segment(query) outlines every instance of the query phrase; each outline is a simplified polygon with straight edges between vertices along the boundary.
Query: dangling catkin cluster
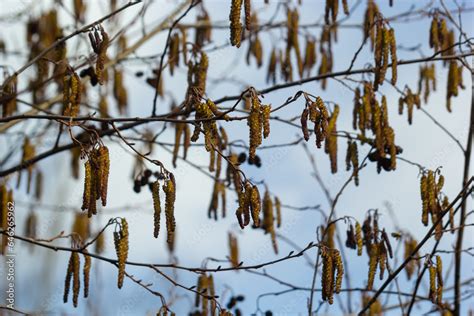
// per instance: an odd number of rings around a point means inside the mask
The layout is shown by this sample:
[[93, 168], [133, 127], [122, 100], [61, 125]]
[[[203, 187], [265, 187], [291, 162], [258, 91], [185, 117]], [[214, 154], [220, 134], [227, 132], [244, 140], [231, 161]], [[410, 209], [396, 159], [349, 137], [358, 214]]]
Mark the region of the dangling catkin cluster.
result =
[[219, 206], [219, 200], [221, 201], [222, 217], [226, 217], [226, 189], [225, 184], [223, 181], [219, 180], [216, 179], [214, 182], [213, 191], [210, 204], [208, 211], [208, 216], [209, 218], [213, 217], [216, 221], [218, 217], [217, 211]]
[[105, 64], [107, 60], [107, 49], [109, 45], [109, 37], [101, 25], [95, 27], [93, 32], [89, 32], [89, 39], [94, 52], [97, 54], [97, 58], [95, 72], [98, 81], [101, 86], [104, 82], [104, 76], [103, 71], [104, 73]]
[[[437, 222], [442, 216], [444, 209], [441, 205], [442, 202], [441, 197], [441, 191], [444, 184], [444, 177], [436, 171], [428, 170], [425, 174], [424, 172], [420, 180], [420, 189], [422, 204], [422, 223], [426, 226], [428, 226], [429, 217], [431, 216], [431, 220], [433, 224]], [[443, 225], [442, 220], [436, 225], [435, 234], [435, 239], [438, 240], [442, 237], [443, 231]]]
[[[296, 56], [298, 71], [300, 78], [303, 78], [303, 73], [304, 67], [300, 49], [299, 41], [298, 37], [299, 25], [299, 14], [296, 8], [294, 10], [288, 9], [287, 14], [287, 39], [286, 54], [287, 58], [290, 58], [290, 54], [292, 49], [293, 49]], [[291, 61], [287, 61], [290, 63], [291, 65]]]
[[369, 0], [367, 3], [367, 8], [365, 13], [364, 24], [364, 36], [365, 38], [369, 38], [371, 42], [371, 46], [372, 50], [374, 49], [376, 38], [376, 32], [375, 27], [376, 19], [378, 18], [379, 14], [379, 10], [377, 5], [374, 0]]
[[77, 308], [80, 288], [80, 258], [78, 252], [71, 252], [66, 275], [63, 299], [63, 303], [67, 303], [72, 279], [73, 297], [73, 306]]
[[252, 91], [252, 102], [250, 111], [249, 115], [247, 119], [247, 124], [249, 127], [249, 161], [254, 161], [256, 156], [256, 151], [257, 147], [261, 145], [262, 141], [262, 137], [267, 138], [270, 133], [270, 121], [271, 105], [262, 105], [255, 91]]
[[[326, 0], [325, 7], [325, 21], [326, 25], [331, 23], [336, 24], [337, 20], [337, 17], [339, 9], [339, 0]], [[342, 2], [344, 14], [348, 15], [349, 13], [348, 5], [347, 0], [342, 0]]]
[[404, 110], [404, 106], [406, 105], [407, 109], [407, 113], [408, 123], [411, 125], [413, 121], [413, 110], [415, 105], [417, 109], [421, 108], [420, 94], [419, 93], [415, 94], [412, 92], [410, 88], [407, 88], [407, 93], [406, 91], [404, 98], [403, 96], [399, 98], [399, 114], [402, 115]]
[[[405, 259], [409, 258], [418, 245], [417, 241], [411, 236], [407, 236], [405, 239], [404, 244], [404, 259]], [[415, 270], [419, 263], [419, 261], [415, 260], [410, 260], [406, 266], [405, 265], [405, 269], [407, 276], [408, 280], [410, 280]], [[418, 254], [413, 255], [416, 257], [417, 255]]]
[[216, 311], [215, 292], [213, 277], [211, 274], [207, 275], [208, 274], [201, 274], [198, 278], [196, 290], [195, 307], [201, 306], [201, 315], [215, 315]]
[[334, 293], [338, 294], [340, 292], [341, 288], [344, 271], [343, 265], [341, 257], [339, 250], [324, 247], [321, 249], [322, 265], [323, 263], [322, 272], [321, 282], [322, 292], [322, 297], [323, 301], [328, 301], [329, 305], [333, 303], [333, 295]]
[[128, 256], [129, 244], [129, 235], [128, 224], [125, 218], [122, 218], [120, 224], [119, 223], [120, 230], [114, 232], [114, 244], [118, 260], [118, 289], [122, 288], [125, 275], [125, 271], [126, 261]]
[[396, 44], [395, 34], [393, 29], [388, 29], [386, 28], [383, 20], [378, 20], [375, 25], [376, 25], [376, 37], [374, 54], [375, 68], [374, 70], [375, 76], [373, 87], [374, 91], [377, 91], [379, 85], [383, 85], [385, 79], [385, 75], [389, 64], [389, 54], [392, 64], [392, 79], [391, 81], [395, 86], [397, 78], [397, 67]]
[[258, 227], [260, 222], [259, 216], [261, 208], [260, 194], [257, 186], [253, 185], [248, 180], [242, 188], [241, 186], [241, 191], [238, 191], [238, 201], [239, 205], [236, 214], [239, 224], [242, 229], [250, 223], [250, 219], [252, 218], [254, 225]]
[[180, 62], [180, 38], [179, 33], [175, 32], [170, 38], [169, 46], [168, 51], [168, 63], [170, 74], [171, 76], [172, 74], [173, 76], [175, 67], [178, 67]]
[[308, 141], [310, 136], [309, 131], [307, 126], [307, 122], [308, 118], [314, 123], [314, 132], [316, 136], [316, 146], [321, 149], [322, 142], [326, 140], [329, 136], [329, 123], [330, 119], [328, 111], [323, 101], [320, 97], [316, 97], [315, 102], [307, 102], [305, 109], [302, 114], [300, 119], [302, 127], [303, 135], [306, 141]]
[[237, 267], [240, 263], [239, 258], [239, 252], [237, 238], [235, 235], [229, 232], [228, 234], [229, 252], [229, 258], [231, 263], [233, 267]]
[[242, 0], [231, 0], [231, 8], [229, 17], [230, 23], [230, 39], [232, 46], [240, 47], [241, 40], [242, 36], [241, 10], [242, 4]]
[[65, 74], [63, 78], [63, 115], [68, 116], [75, 117], [79, 114], [82, 89], [82, 87], [80, 79], [76, 72], [71, 71]]
[[449, 66], [447, 82], [447, 101], [446, 105], [448, 112], [452, 112], [451, 105], [451, 98], [458, 96], [459, 88], [464, 89], [463, 81], [462, 76], [462, 71], [463, 67], [462, 65], [458, 66], [456, 60], [452, 60], [449, 62]]
[[433, 63], [434, 64], [424, 66], [420, 66], [420, 74], [418, 84], [418, 94], [421, 95], [423, 91], [423, 94], [424, 102], [427, 103], [431, 91], [436, 91], [436, 77], [435, 64]]
[[91, 217], [92, 215], [97, 213], [96, 201], [101, 199], [103, 206], [106, 206], [107, 200], [107, 195], [108, 181], [110, 165], [109, 152], [107, 147], [102, 145], [94, 149], [89, 154], [89, 158], [85, 165], [85, 174], [83, 198], [82, 210], [88, 210], [88, 216]]
[[354, 182], [357, 187], [359, 184], [359, 175], [358, 177], [359, 168], [358, 147], [356, 142], [349, 139], [347, 147], [346, 160], [346, 170], [348, 171], [352, 168], [353, 172]]
[[[35, 157], [36, 149], [35, 151], [35, 146], [33, 145], [28, 137], [25, 137], [24, 142], [22, 148], [22, 164], [26, 164], [27, 164], [27, 173], [28, 174], [27, 181], [27, 193], [31, 192], [30, 191], [31, 184], [33, 177], [34, 164], [30, 163], [26, 163]], [[22, 172], [21, 171], [18, 175], [18, 181], [17, 186], [20, 185]]]

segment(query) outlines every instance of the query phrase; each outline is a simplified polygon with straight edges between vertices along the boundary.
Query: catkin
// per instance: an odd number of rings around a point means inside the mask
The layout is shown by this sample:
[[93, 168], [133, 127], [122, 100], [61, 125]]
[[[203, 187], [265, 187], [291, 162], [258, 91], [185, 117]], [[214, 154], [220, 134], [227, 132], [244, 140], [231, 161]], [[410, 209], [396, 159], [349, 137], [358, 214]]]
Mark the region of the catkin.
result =
[[321, 251], [321, 254], [323, 266], [321, 281], [322, 293], [322, 297], [323, 301], [328, 301], [329, 305], [333, 303], [334, 278], [334, 272], [333, 257], [331, 254], [329, 248], [328, 250], [325, 249]]
[[91, 261], [91, 257], [85, 254], [84, 255], [84, 261], [83, 272], [84, 292], [84, 298], [87, 298], [89, 294], [89, 287], [90, 277]]
[[251, 108], [250, 113], [247, 120], [247, 124], [249, 127], [249, 160], [252, 161], [255, 159], [257, 147], [262, 143], [262, 133], [263, 125], [261, 111], [262, 107], [258, 98], [255, 94], [252, 97], [252, 104]]
[[159, 194], [160, 185], [158, 181], [155, 181], [152, 185], [152, 193], [154, 212], [154, 232], [153, 234], [155, 238], [158, 238], [160, 227], [161, 210], [161, 206]]
[[276, 214], [277, 228], [280, 228], [281, 226], [282, 220], [281, 207], [281, 203], [278, 197], [275, 197], [275, 206]]
[[444, 286], [443, 282], [442, 267], [442, 260], [441, 258], [438, 254], [436, 257], [436, 274], [437, 284], [436, 295], [437, 293], [436, 302], [439, 306], [440, 305], [442, 304], [443, 286]]
[[355, 226], [356, 232], [355, 239], [356, 237], [357, 247], [357, 255], [360, 256], [362, 255], [363, 246], [362, 231], [361, 226], [359, 222], [356, 222]]
[[262, 117], [261, 119], [263, 122], [263, 137], [266, 138], [269, 136], [270, 132], [270, 119], [271, 109], [271, 105], [263, 105], [261, 109], [262, 115], [261, 113]]
[[69, 71], [69, 74], [66, 73], [63, 78], [63, 115], [68, 116], [75, 117], [79, 114], [81, 97], [82, 91], [82, 87], [80, 79], [77, 73]]
[[72, 259], [72, 268], [73, 288], [73, 306], [77, 308], [80, 288], [80, 258], [78, 253], [77, 252], [73, 252], [71, 253]]
[[241, 14], [242, 0], [232, 0], [230, 13], [229, 17], [230, 23], [230, 39], [232, 46], [240, 47], [241, 40], [242, 34], [242, 25], [240, 20]]
[[228, 236], [229, 244], [229, 248], [230, 256], [229, 256], [231, 263], [233, 267], [237, 267], [239, 264], [239, 255], [238, 248], [237, 237], [233, 235], [233, 234], [229, 232]]
[[437, 294], [436, 287], [436, 279], [437, 271], [435, 266], [433, 265], [432, 264], [429, 268], [429, 296], [430, 300], [434, 303], [436, 303], [436, 298]]
[[269, 233], [271, 238], [272, 244], [275, 254], [279, 253], [278, 252], [278, 247], [276, 239], [276, 234], [274, 224], [274, 209], [273, 202], [268, 191], [265, 191], [264, 197], [263, 200], [263, 220], [262, 227], [266, 233]]
[[368, 277], [367, 290], [370, 290], [369, 291], [373, 289], [373, 284], [375, 279], [375, 275], [377, 270], [377, 267], [380, 261], [379, 246], [375, 243], [371, 245], [369, 257], [369, 268]]
[[[259, 191], [257, 186], [253, 185], [251, 191], [250, 203], [251, 209], [251, 214], [254, 225], [258, 227], [260, 224], [260, 218], [259, 218], [261, 207], [261, 203]], [[268, 192], [264, 193], [267, 194], [267, 193]]]
[[173, 237], [176, 225], [174, 215], [174, 205], [176, 197], [176, 190], [174, 176], [170, 174], [170, 179], [166, 181], [163, 187], [163, 191], [165, 192], [165, 212], [167, 228], [167, 242], [170, 243]]
[[392, 85], [396, 85], [397, 79], [397, 63], [398, 65], [397, 55], [396, 42], [395, 33], [393, 28], [392, 27], [389, 31], [389, 37], [390, 51], [391, 59], [392, 65], [391, 63], [392, 76], [391, 81]]
[[342, 259], [339, 250], [334, 250], [333, 254], [336, 273], [335, 292], [336, 294], [340, 293], [344, 273], [344, 269]]
[[326, 139], [325, 144], [325, 150], [329, 155], [331, 166], [331, 172], [336, 174], [337, 170], [337, 135], [335, 134], [337, 130], [336, 127], [336, 122], [339, 112], [339, 106], [336, 104], [334, 110], [329, 120], [327, 127]]
[[117, 254], [118, 262], [118, 289], [122, 288], [125, 275], [125, 268], [126, 262], [128, 255], [128, 251], [129, 243], [128, 241], [129, 237], [128, 224], [125, 218], [121, 219], [120, 227], [121, 227], [119, 232], [114, 232], [114, 241], [115, 249]]

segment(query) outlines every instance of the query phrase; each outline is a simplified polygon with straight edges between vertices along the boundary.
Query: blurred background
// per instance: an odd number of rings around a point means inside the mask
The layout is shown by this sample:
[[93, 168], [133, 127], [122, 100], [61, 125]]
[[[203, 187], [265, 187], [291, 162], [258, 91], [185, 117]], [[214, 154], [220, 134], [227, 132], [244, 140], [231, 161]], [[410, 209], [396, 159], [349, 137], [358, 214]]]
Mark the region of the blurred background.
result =
[[[316, 228], [324, 222], [319, 210], [328, 212], [330, 208], [323, 192], [314, 177], [311, 164], [302, 144], [258, 151], [263, 166], [244, 164], [240, 167], [254, 182], [264, 180], [270, 191], [286, 205], [282, 210], [282, 225], [276, 232], [290, 241], [278, 238], [279, 254], [274, 254], [269, 236], [248, 226], [241, 231], [233, 214], [236, 208], [235, 194], [229, 190], [227, 201], [228, 216], [215, 221], [207, 216], [214, 181], [183, 160], [173, 169], [170, 152], [157, 145], [151, 158], [160, 160], [174, 173], [177, 185], [176, 216], [177, 228], [174, 254], [169, 252], [163, 232], [158, 239], [153, 238], [153, 207], [150, 193], [147, 189], [135, 194], [133, 188], [134, 153], [114, 137], [104, 137], [104, 143], [109, 147], [111, 164], [108, 205], [92, 218], [91, 230], [97, 233], [112, 217], [126, 217], [130, 228], [129, 261], [149, 263], [176, 263], [188, 267], [216, 267], [221, 264], [205, 259], [209, 257], [225, 260], [229, 254], [227, 234], [232, 231], [238, 238], [240, 258], [246, 266], [278, 259], [316, 239]], [[57, 252], [18, 241], [15, 246], [16, 258], [16, 308], [43, 315], [155, 315], [161, 306], [161, 300], [127, 279], [121, 291], [116, 287], [117, 268], [106, 262], [93, 259], [89, 299], [80, 298], [77, 309], [61, 301], [69, 253]], [[369, 209], [379, 209], [380, 225], [390, 232], [408, 232], [420, 240], [428, 229], [422, 225], [418, 167], [399, 160], [396, 171], [377, 173], [375, 164], [371, 163], [360, 172], [360, 186], [349, 183], [335, 208], [338, 216], [349, 215], [362, 222]], [[258, 69], [253, 58], [246, 64], [248, 42], [243, 42], [240, 49], [229, 45], [228, 17], [231, 3], [227, 0], [204, 0], [203, 4], [213, 24], [224, 26], [212, 29], [212, 41], [204, 47], [209, 57], [207, 96], [212, 99], [239, 94], [249, 86], [262, 89], [271, 85], [266, 80], [269, 56], [272, 48], [285, 48], [286, 27], [276, 27], [261, 33], [264, 65]], [[71, 153], [63, 152], [37, 163], [44, 176], [43, 195], [39, 201], [26, 194], [25, 181], [14, 193], [16, 205], [16, 234], [25, 235], [25, 223], [31, 211], [38, 215], [37, 238], [48, 239], [62, 232], [69, 233], [82, 201], [83, 174], [76, 181], [71, 174]], [[434, 170], [439, 167], [446, 179], [444, 192], [453, 199], [461, 189], [464, 156], [457, 144], [423, 112], [415, 109], [412, 126], [408, 124], [406, 114], [398, 115], [399, 91], [385, 83], [379, 91], [387, 97], [390, 122], [395, 131], [397, 145], [403, 148], [402, 157]], [[306, 314], [309, 291], [293, 291], [280, 295], [261, 295], [289, 289], [284, 285], [247, 271], [214, 273], [214, 280], [221, 303], [225, 305], [232, 295], [243, 295], [245, 299], [237, 305], [244, 315], [270, 310], [276, 315]], [[0, 56], [0, 64], [19, 69], [28, 60], [28, 49], [25, 41], [27, 20], [53, 8], [57, 9], [59, 22], [67, 35], [81, 25], [73, 19], [73, 1], [47, 1], [2, 0], [0, 38], [6, 45]], [[163, 30], [115, 66], [124, 71], [124, 80], [128, 93], [128, 116], [150, 116], [154, 91], [145, 81], [159, 65], [159, 56], [166, 42], [167, 31]], [[438, 88], [422, 107], [465, 146], [467, 140], [472, 78], [464, 71], [464, 89], [452, 102], [452, 114], [445, 108], [447, 71], [442, 62], [435, 62]], [[122, 29], [130, 46], [163, 20], [179, 5], [179, 1], [146, 1], [131, 7], [102, 25], [113, 36]], [[329, 79], [326, 91], [315, 81], [265, 94], [262, 102], [277, 107], [301, 89], [341, 106], [337, 129], [352, 132], [353, 92], [340, 81]], [[389, 22], [396, 32], [399, 60], [409, 60], [433, 55], [428, 41], [431, 18], [425, 14], [413, 14]], [[316, 24], [303, 30], [319, 40], [324, 19], [324, 1], [303, 0], [300, 6], [297, 1], [270, 1], [269, 5], [261, 1], [251, 1], [261, 23], [286, 21], [286, 6], [298, 9], [301, 25]], [[363, 39], [362, 24], [367, 1], [349, 1], [351, 13], [339, 26], [338, 41], [333, 47], [334, 60], [333, 71], [340, 71], [348, 68]], [[175, 286], [150, 269], [128, 266], [127, 271], [166, 296], [178, 316], [194, 311], [194, 295]], [[304, 288], [311, 286], [316, 247], [301, 257], [265, 267], [270, 275]], [[339, 139], [339, 173], [331, 175], [329, 160], [323, 149], [317, 149], [312, 138], [307, 144], [322, 178], [333, 197], [351, 175], [344, 168], [346, 139]], [[35, 133], [46, 125], [46, 121], [31, 120], [22, 122], [0, 134], [1, 160], [12, 150], [16, 158], [3, 163], [1, 170], [16, 165], [21, 159], [21, 146], [25, 133]], [[180, 65], [172, 78], [166, 68], [163, 73], [165, 96], [158, 98], [158, 113], [167, 113], [173, 103], [182, 103], [186, 90], [187, 67]], [[388, 0], [381, 0], [376, 3], [387, 18], [418, 10], [428, 13], [442, 5], [440, 1], [418, 1], [396, 0], [391, 8]], [[302, 138], [300, 128], [272, 119], [270, 136], [263, 145], [290, 143]], [[358, 257], [355, 251], [347, 250], [349, 266], [345, 269], [351, 276], [352, 287], [364, 288], [367, 278], [368, 260], [366, 256]], [[69, 63], [73, 66], [86, 61], [91, 51], [86, 33], [67, 41]], [[456, 5], [468, 9], [459, 16], [467, 36], [473, 35], [473, 1], [443, 1], [457, 19]], [[407, 86], [417, 90], [420, 64], [399, 66], [397, 87], [402, 90]], [[110, 1], [86, 1], [85, 25], [111, 12]], [[224, 124], [231, 141], [241, 140], [248, 143], [248, 130], [245, 120]], [[162, 270], [187, 287], [197, 284], [197, 273], [167, 269]], [[194, 164], [206, 168], [209, 158], [203, 147], [191, 146], [187, 159]], [[49, 150], [56, 142], [57, 128], [52, 128], [35, 143], [37, 153]], [[277, 117], [288, 120], [298, 116], [304, 107], [304, 101], [300, 100], [278, 111]], [[352, 69], [364, 68], [374, 62], [369, 45], [364, 45]], [[115, 258], [111, 228], [106, 232], [104, 257]], [[472, 277], [473, 256], [465, 255], [463, 262], [463, 281]], [[340, 315], [347, 311], [340, 310], [337, 301], [331, 308], [326, 303], [320, 308], [321, 315]], [[88, 103], [97, 106], [100, 88], [88, 86]], [[398, 278], [400, 288], [409, 293], [414, 284], [402, 272]], [[456, 235], [445, 234], [439, 249], [452, 250]], [[418, 315], [431, 311], [431, 303], [419, 303], [412, 312]], [[174, 142], [174, 129], [168, 128], [158, 139], [164, 142]], [[180, 23], [194, 23], [200, 11], [198, 5]], [[398, 304], [398, 295], [383, 295], [381, 301], [389, 306]], [[472, 228], [466, 227], [465, 248], [474, 247]], [[29, 70], [19, 78], [19, 91], [27, 87], [27, 78], [35, 73]], [[361, 307], [361, 293], [355, 291], [352, 296], [354, 313]], [[163, 123], [150, 123], [143, 127], [157, 134], [163, 127]], [[469, 298], [462, 302], [464, 316], [474, 305], [473, 300]], [[427, 275], [418, 292], [426, 297], [428, 291]], [[111, 116], [120, 116], [110, 96], [109, 107]], [[1, 287], [5, 287], [5, 268], [3, 260], [0, 271]], [[365, 157], [370, 147], [359, 146], [360, 158]], [[58, 239], [54, 244], [70, 247], [70, 240]], [[451, 256], [445, 255], [445, 269], [452, 269]], [[431, 240], [421, 249], [421, 254], [431, 251]], [[445, 280], [446, 289], [453, 285], [453, 276]], [[471, 285], [465, 288], [467, 298], [472, 295], [473, 289]], [[19, 112], [29, 111], [29, 106], [19, 104]], [[315, 307], [321, 302], [320, 292], [315, 294]], [[136, 131], [130, 130], [124, 136], [140, 136]], [[448, 289], [444, 295], [447, 300], [454, 295]], [[47, 91], [48, 97], [56, 96], [53, 88]], [[61, 143], [70, 143], [69, 137], [63, 136]], [[343, 235], [347, 225], [341, 222], [340, 228]], [[393, 248], [402, 247], [393, 238]], [[294, 208], [320, 205], [306, 210]], [[394, 308], [391, 314], [398, 315], [401, 310]], [[472, 211], [472, 197], [466, 210]], [[237, 154], [247, 150], [235, 147]], [[117, 8], [127, 2], [118, 0]], [[138, 16], [146, 5], [146, 14]], [[374, 288], [382, 283], [376, 278]], [[222, 104], [229, 108], [233, 101]], [[368, 78], [356, 74], [355, 79]], [[339, 297], [345, 302], [347, 293]], [[112, 48], [108, 57], [115, 56]], [[356, 87], [349, 79], [346, 84]], [[17, 182], [14, 174], [10, 183]]]

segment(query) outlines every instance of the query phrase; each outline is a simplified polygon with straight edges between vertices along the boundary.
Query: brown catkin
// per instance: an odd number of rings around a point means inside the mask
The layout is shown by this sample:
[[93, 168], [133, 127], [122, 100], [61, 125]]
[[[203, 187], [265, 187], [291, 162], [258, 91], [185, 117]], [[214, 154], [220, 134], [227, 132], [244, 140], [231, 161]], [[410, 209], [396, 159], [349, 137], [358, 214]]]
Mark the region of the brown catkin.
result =
[[73, 252], [71, 253], [72, 259], [72, 268], [73, 274], [72, 272], [73, 282], [73, 306], [77, 308], [80, 288], [80, 258], [78, 253], [77, 252]]
[[231, 263], [233, 267], [237, 267], [239, 264], [239, 257], [238, 246], [237, 237], [233, 234], [229, 232], [228, 234], [229, 246], [229, 251], [230, 255], [229, 256]]
[[321, 250], [321, 254], [323, 266], [321, 281], [322, 293], [322, 297], [323, 301], [328, 301], [329, 305], [333, 303], [334, 279], [334, 270], [333, 257], [330, 252], [332, 250], [323, 248], [323, 250]]
[[245, 21], [245, 25], [247, 30], [251, 30], [251, 0], [244, 0], [244, 5]]
[[373, 289], [373, 284], [375, 279], [375, 275], [377, 270], [377, 266], [379, 263], [380, 254], [379, 253], [379, 248], [378, 244], [375, 243], [371, 245], [369, 257], [369, 268], [368, 277], [367, 290], [370, 290], [369, 291]]
[[360, 256], [362, 255], [363, 246], [362, 231], [361, 226], [359, 222], [356, 222], [355, 226], [356, 232], [355, 239], [356, 237], [357, 247], [357, 255]]
[[242, 0], [232, 0], [230, 13], [229, 17], [230, 23], [230, 39], [232, 46], [240, 47], [241, 40], [242, 34], [242, 25], [240, 20], [241, 16], [241, 14]]
[[67, 270], [65, 280], [64, 292], [63, 297], [63, 302], [67, 304], [70, 289], [72, 277], [73, 275], [73, 255], [77, 253], [73, 252], [71, 252], [70, 258], [69, 258]]
[[436, 303], [436, 297], [437, 293], [436, 288], [436, 279], [437, 271], [435, 266], [433, 265], [432, 264], [429, 268], [429, 296], [430, 300], [434, 303]]
[[108, 182], [110, 166], [109, 152], [107, 147], [105, 146], [100, 146], [98, 152], [98, 159], [100, 174], [100, 180], [99, 178], [100, 186], [99, 184], [100, 195], [102, 203], [102, 206], [106, 206], [108, 186]]
[[89, 294], [89, 285], [90, 279], [91, 261], [91, 257], [85, 254], [84, 255], [84, 261], [83, 272], [84, 292], [84, 298], [87, 298]]
[[307, 141], [308, 141], [310, 137], [310, 136], [308, 128], [308, 123], [307, 125], [308, 120], [309, 112], [308, 108], [305, 108], [302, 113], [300, 119], [303, 136], [306, 142]]
[[91, 165], [90, 161], [87, 161], [84, 166], [85, 166], [84, 190], [83, 193], [83, 201], [81, 209], [84, 210], [89, 209], [90, 195], [92, 182], [92, 178]]
[[160, 185], [158, 181], [155, 181], [152, 185], [152, 195], [154, 211], [154, 232], [153, 234], [155, 238], [158, 238], [160, 227], [161, 209], [160, 198], [159, 193]]

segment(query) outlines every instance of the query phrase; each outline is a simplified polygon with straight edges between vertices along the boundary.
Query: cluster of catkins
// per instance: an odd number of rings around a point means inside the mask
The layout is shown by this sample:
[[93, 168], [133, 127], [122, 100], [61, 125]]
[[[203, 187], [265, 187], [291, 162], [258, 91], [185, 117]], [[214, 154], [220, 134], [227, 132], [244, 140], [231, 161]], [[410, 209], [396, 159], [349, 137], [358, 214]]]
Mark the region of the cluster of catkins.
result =
[[328, 301], [329, 305], [333, 303], [333, 297], [334, 293], [340, 293], [344, 271], [341, 255], [339, 251], [340, 250], [323, 247], [321, 248], [322, 268], [322, 276], [321, 281], [322, 293], [322, 297], [323, 301]]
[[252, 91], [250, 112], [247, 119], [247, 124], [249, 127], [249, 161], [254, 161], [256, 156], [256, 152], [257, 148], [261, 145], [262, 141], [262, 137], [267, 138], [270, 133], [270, 121], [271, 105], [262, 105], [255, 91]]
[[215, 289], [213, 277], [210, 273], [209, 275], [203, 273], [198, 277], [196, 290], [195, 305], [196, 308], [201, 307], [201, 311], [200, 315], [215, 315], [216, 311]]
[[[429, 217], [431, 217], [431, 221], [433, 225], [437, 222], [435, 229], [435, 239], [438, 240], [442, 237], [443, 229], [442, 217], [447, 210], [445, 208], [449, 207], [449, 202], [446, 196], [443, 198], [441, 192], [444, 185], [444, 176], [435, 171], [429, 170], [423, 173], [420, 179], [420, 188], [422, 204], [422, 223], [427, 227], [429, 223]], [[450, 208], [449, 212], [453, 213], [453, 208]], [[454, 218], [454, 213], [449, 215]]]
[[[328, 24], [332, 23], [336, 23], [339, 10], [339, 0], [326, 0], [325, 7], [325, 23]], [[342, 0], [343, 10], [345, 15], [348, 15], [349, 13], [348, 3], [347, 0]]]
[[243, 26], [241, 22], [241, 14], [242, 4], [244, 1], [244, 9], [246, 29], [249, 30], [251, 29], [251, 4], [250, 0], [231, 0], [231, 8], [229, 16], [230, 26], [230, 41], [233, 46], [240, 47], [243, 34]]
[[63, 114], [66, 116], [76, 117], [79, 114], [81, 98], [82, 90], [82, 85], [79, 77], [77, 73], [73, 71], [70, 71], [64, 74], [63, 81]]
[[389, 55], [390, 55], [392, 74], [391, 84], [395, 85], [397, 80], [397, 64], [396, 45], [396, 41], [394, 32], [393, 28], [387, 29], [383, 20], [379, 19], [375, 24], [376, 28], [376, 37], [374, 53], [375, 68], [374, 69], [375, 76], [373, 85], [374, 91], [378, 91], [378, 86], [383, 84], [385, 80], [385, 76], [389, 65]]
[[[22, 146], [22, 164], [27, 164], [27, 193], [31, 192], [30, 191], [32, 181], [33, 177], [33, 172], [36, 166], [28, 161], [32, 159], [35, 157], [36, 150], [34, 145], [27, 136], [26, 138], [25, 136], [24, 142]], [[18, 186], [19, 188], [21, 181], [22, 174], [21, 170], [18, 174], [17, 188]], [[37, 180], [36, 185], [37, 183], [36, 190], [41, 189], [37, 186], [39, 185], [38, 180], [38, 175], [36, 179]]]
[[[376, 99], [373, 86], [370, 82], [364, 82], [364, 94], [362, 96], [359, 88], [355, 90], [353, 117], [353, 128], [359, 128], [360, 132], [359, 139], [363, 142], [367, 142], [374, 146], [376, 150], [369, 155], [369, 161], [377, 161], [377, 171], [380, 172], [382, 168], [387, 171], [395, 170], [396, 166], [396, 155], [402, 151], [396, 146], [394, 129], [390, 126], [388, 118], [388, 109], [385, 96], [382, 96], [381, 105]], [[365, 137], [365, 130], [371, 130], [376, 139], [372, 140]]]
[[84, 166], [85, 166], [85, 175], [83, 197], [82, 210], [88, 210], [88, 216], [91, 217], [92, 215], [97, 213], [96, 201], [101, 199], [102, 205], [106, 207], [107, 199], [107, 194], [109, 173], [110, 165], [109, 152], [106, 146], [101, 145], [97, 148], [93, 148], [88, 154], [88, 159]]
[[[165, 194], [165, 215], [166, 219], [167, 239], [167, 243], [173, 243], [174, 239], [174, 235], [176, 224], [174, 214], [174, 206], [176, 198], [176, 185], [174, 177], [172, 174], [169, 174], [169, 179], [165, 180], [163, 186], [162, 184], [162, 189]], [[157, 238], [159, 234], [160, 227], [161, 209], [160, 195], [159, 194], [160, 188], [160, 184], [158, 180], [152, 184], [152, 194], [154, 210], [154, 237]]]
[[393, 258], [393, 253], [390, 241], [385, 229], [379, 231], [378, 219], [378, 215], [376, 212], [373, 216], [369, 214], [362, 225], [363, 242], [366, 247], [366, 250], [369, 257], [369, 264], [367, 290], [372, 290], [376, 272], [378, 267], [380, 272], [379, 277], [381, 281], [384, 277], [385, 271], [388, 264], [388, 257]]
[[89, 39], [94, 52], [97, 54], [95, 73], [99, 84], [102, 85], [104, 82], [103, 77], [104, 77], [103, 73], [107, 59], [107, 49], [109, 45], [109, 37], [101, 25], [95, 27], [93, 31], [89, 32]]
[[[258, 188], [258, 187], [247, 181], [244, 186], [239, 186], [240, 190], [238, 190], [238, 203], [239, 205], [236, 211], [236, 215], [240, 226], [242, 229], [250, 223], [251, 218], [255, 227], [261, 227], [266, 233], [270, 234], [273, 248], [275, 253], [278, 253], [278, 248], [276, 240], [275, 221], [278, 228], [281, 226], [281, 203], [277, 196], [273, 202], [270, 194], [267, 189], [262, 200]], [[263, 214], [263, 220], [260, 219], [261, 210]]]
[[129, 233], [128, 224], [125, 218], [121, 218], [120, 224], [118, 222], [119, 231], [115, 231], [113, 235], [114, 239], [114, 245], [118, 260], [117, 267], [118, 265], [118, 289], [122, 288], [125, 275], [125, 268], [129, 250]]
[[442, 300], [443, 292], [442, 259], [438, 254], [436, 257], [436, 266], [429, 259], [428, 265], [429, 263], [429, 285], [430, 283], [429, 292], [429, 298], [434, 304], [441, 305], [443, 304]]
[[[77, 308], [81, 282], [80, 279], [80, 256], [78, 252], [73, 251], [70, 255], [65, 280], [65, 284], [63, 298], [63, 302], [67, 303], [71, 286], [71, 282], [72, 280], [73, 302], [73, 306]], [[84, 289], [83, 287], [84, 298], [87, 298], [89, 293], [89, 286], [91, 263], [91, 257], [86, 254], [87, 250], [84, 250], [84, 263], [82, 273], [83, 271], [83, 279]]]

